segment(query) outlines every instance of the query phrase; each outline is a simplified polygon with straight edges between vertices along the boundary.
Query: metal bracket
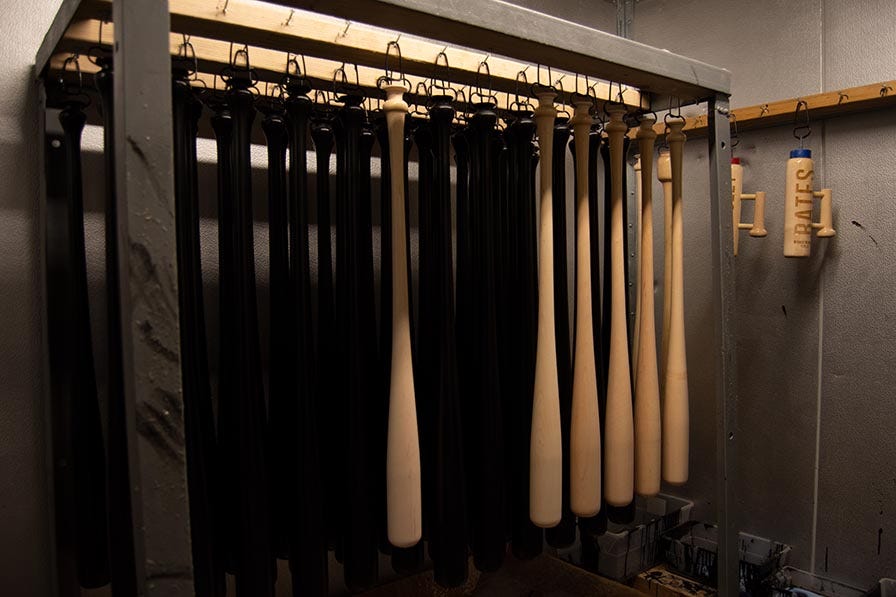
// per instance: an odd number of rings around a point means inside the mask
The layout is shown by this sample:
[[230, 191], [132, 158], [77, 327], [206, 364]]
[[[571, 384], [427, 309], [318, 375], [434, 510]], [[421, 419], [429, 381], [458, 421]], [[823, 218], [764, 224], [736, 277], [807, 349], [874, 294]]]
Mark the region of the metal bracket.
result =
[[637, 0], [613, 0], [616, 7], [616, 34], [620, 37], [631, 39], [633, 26], [634, 12], [634, 5]]

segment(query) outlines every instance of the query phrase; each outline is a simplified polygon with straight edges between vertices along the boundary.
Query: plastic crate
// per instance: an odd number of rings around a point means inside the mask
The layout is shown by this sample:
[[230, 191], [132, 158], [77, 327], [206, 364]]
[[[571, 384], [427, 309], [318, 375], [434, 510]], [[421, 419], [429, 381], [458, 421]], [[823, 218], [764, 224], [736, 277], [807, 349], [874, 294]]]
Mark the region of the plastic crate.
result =
[[[667, 564], [673, 569], [704, 584], [715, 587], [717, 575], [717, 527], [713, 524], [690, 521], [668, 531], [661, 537], [661, 543]], [[744, 533], [739, 533], [740, 567], [739, 565], [741, 594], [755, 597], [769, 594], [769, 588], [765, 581], [786, 564], [791, 550], [790, 546]]]
[[625, 525], [608, 523], [607, 532], [594, 537], [582, 537], [582, 547], [568, 554], [566, 559], [591, 571], [614, 580], [627, 580], [654, 565], [658, 561], [659, 538], [663, 532], [689, 520], [693, 502], [675, 497], [661, 494], [654, 497], [647, 498], [637, 497], [635, 518], [633, 522]]
[[896, 597], [896, 579], [884, 578], [879, 580], [878, 584], [867, 594], [871, 597]]
[[[770, 597], [863, 597], [867, 594], [865, 590], [822, 576], [814, 574], [785, 565], [781, 570], [776, 573], [771, 583], [773, 588]], [[886, 597], [885, 595], [874, 594], [878, 597]]]

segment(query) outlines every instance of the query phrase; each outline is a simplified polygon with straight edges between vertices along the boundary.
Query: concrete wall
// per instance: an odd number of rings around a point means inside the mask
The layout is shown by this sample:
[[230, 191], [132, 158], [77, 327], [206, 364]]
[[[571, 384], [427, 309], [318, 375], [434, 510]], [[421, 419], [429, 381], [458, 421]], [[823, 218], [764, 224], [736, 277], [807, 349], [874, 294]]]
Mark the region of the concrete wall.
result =
[[43, 308], [38, 243], [38, 202], [36, 94], [33, 85], [32, 67], [38, 46], [59, 4], [60, 0], [36, 0], [22, 3], [6, 0], [0, 6], [3, 24], [0, 39], [0, 81], [4, 82], [0, 102], [0, 262], [0, 393], [0, 530], [0, 592], [6, 595], [49, 595], [49, 497], [46, 479], [42, 385], [41, 313]]
[[[767, 239], [755, 240], [742, 233], [737, 264], [738, 286], [739, 429], [738, 504], [742, 529], [794, 545], [792, 561], [798, 567], [862, 586], [896, 573], [896, 443], [892, 442], [896, 322], [892, 297], [896, 251], [892, 229], [896, 213], [893, 204], [896, 114], [891, 110], [813, 123], [813, 135], [806, 140], [816, 160], [816, 184], [833, 188], [835, 239], [814, 242], [812, 258], [790, 261], [782, 257], [783, 177], [788, 151], [796, 145], [789, 126], [743, 134], [736, 152], [745, 162], [745, 191], [767, 191]], [[888, 0], [760, 0], [747, 3], [730, 0], [642, 0], [636, 7], [634, 38], [730, 69], [733, 76], [733, 108], [875, 82], [894, 78], [896, 4]], [[712, 363], [710, 272], [707, 159], [704, 139], [687, 143], [685, 168], [686, 294], [693, 432], [692, 483], [679, 491], [711, 505], [714, 451], [711, 373], [703, 363]]]

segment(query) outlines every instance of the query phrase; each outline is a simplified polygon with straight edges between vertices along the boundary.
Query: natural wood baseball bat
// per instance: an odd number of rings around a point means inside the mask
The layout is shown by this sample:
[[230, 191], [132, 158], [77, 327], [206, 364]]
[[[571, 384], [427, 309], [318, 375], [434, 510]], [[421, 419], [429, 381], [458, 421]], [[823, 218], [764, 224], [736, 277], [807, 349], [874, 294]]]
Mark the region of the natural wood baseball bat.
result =
[[637, 349], [635, 364], [635, 390], [634, 411], [635, 433], [635, 490], [639, 495], [655, 496], [660, 490], [661, 460], [660, 397], [657, 365], [654, 300], [652, 184], [653, 147], [656, 134], [652, 128], [656, 118], [651, 115], [644, 115], [641, 120], [637, 135], [640, 152], [640, 183], [641, 205], [640, 249], [638, 315], [639, 321], [636, 325]]
[[[832, 226], [832, 200], [831, 189], [823, 189], [817, 192], [813, 191], [814, 175], [814, 163], [811, 156], [811, 149], [792, 149], [786, 168], [786, 179], [784, 226], [784, 257], [808, 257], [811, 253], [811, 237], [813, 229], [817, 229], [818, 238], [834, 237], [836, 233]], [[815, 198], [821, 198], [820, 215], [820, 222], [816, 223], [812, 221], [812, 209]]]
[[[764, 218], [766, 194], [760, 190], [755, 193], [743, 193], [743, 168], [738, 157], [731, 157], [732, 211], [733, 253], [737, 257], [739, 246], [739, 230], [748, 229], [751, 237], [763, 237], [767, 235], [764, 223]], [[741, 223], [741, 209], [743, 200], [754, 200], [754, 223]]]
[[402, 167], [404, 160], [403, 146], [405, 119], [408, 107], [402, 98], [406, 90], [402, 85], [385, 85], [386, 99], [384, 105], [389, 133], [390, 164], [392, 183], [392, 268], [393, 308], [391, 374], [387, 454], [387, 504], [388, 536], [391, 543], [397, 547], [412, 547], [422, 538], [420, 459], [410, 333], [409, 300], [407, 268], [405, 208]]
[[[388, 324], [389, 330], [382, 330], [388, 334], [388, 350], [384, 350], [379, 357], [380, 365], [385, 373], [389, 384], [384, 386], [385, 390], [383, 403], [379, 404], [375, 401], [370, 402], [376, 406], [377, 412], [371, 416], [371, 420], [383, 420], [383, 424], [378, 433], [383, 447], [387, 446], [389, 406], [391, 387], [391, 358], [392, 350], [391, 341], [393, 314], [392, 307], [392, 245], [391, 226], [386, 225], [387, 232], [382, 230], [384, 242], [381, 246], [381, 260], [387, 264], [382, 270], [384, 274], [381, 279], [381, 286], [388, 280], [389, 286], [388, 293], [389, 301], [383, 300], [382, 308], [389, 313], [381, 322], [381, 327]], [[380, 521], [383, 546], [391, 556], [392, 570], [401, 575], [417, 574], [422, 568], [425, 557], [422, 540], [409, 548], [394, 547], [388, 540], [387, 515]], [[403, 187], [405, 191], [405, 221], [410, 222], [409, 181], [408, 162], [413, 142], [413, 133], [416, 127], [422, 120], [406, 117], [404, 133]], [[412, 361], [417, 372], [418, 355], [415, 330], [414, 301], [409, 298], [409, 315]], [[381, 460], [382, 478], [376, 481], [376, 491], [383, 494], [383, 512], [386, 513], [386, 449]], [[381, 207], [387, 206], [389, 217], [384, 216], [382, 222], [391, 222], [392, 216], [391, 191], [392, 179], [390, 174], [384, 178], [389, 181], [389, 189], [381, 199]], [[418, 440], [423, 436], [424, 430], [420, 423], [422, 419], [422, 404], [417, 400]], [[388, 137], [388, 127], [386, 115], [383, 110], [382, 117], [385, 136]], [[406, 254], [410, 255], [410, 234], [405, 238]], [[416, 385], [419, 381], [419, 373], [415, 373], [415, 396], [421, 395]], [[381, 171], [389, 167], [390, 161], [387, 157], [381, 164]], [[411, 281], [411, 263], [409, 258], [407, 268], [407, 279]], [[388, 154], [388, 140], [383, 151]], [[421, 458], [421, 485], [423, 462]]]
[[83, 103], [78, 96], [71, 96], [58, 116], [65, 135], [66, 170], [68, 264], [66, 268], [68, 305], [74, 315], [67, 327], [67, 357], [71, 362], [65, 398], [70, 418], [66, 423], [71, 434], [72, 462], [68, 464], [74, 469], [73, 496], [76, 504], [75, 539], [79, 584], [86, 588], [95, 588], [108, 583], [110, 574], [107, 535], [108, 525], [106, 459], [95, 374], [90, 321], [85, 243], [81, 151], [81, 136], [86, 120]]
[[579, 516], [590, 517], [596, 515], [601, 506], [601, 438], [593, 323], [591, 249], [588, 180], [590, 133], [592, 119], [589, 113], [591, 101], [586, 98], [575, 103], [575, 112], [571, 122], [573, 126], [576, 162], [576, 258], [575, 345], [572, 393], [572, 412], [570, 430], [570, 503], [572, 511]]
[[672, 276], [672, 173], [669, 148], [660, 148], [657, 160], [657, 179], [662, 183], [664, 202], [664, 245], [663, 300], [663, 327], [661, 341], [661, 350], [659, 363], [661, 378], [661, 385], [663, 384], [668, 351], [670, 316]]
[[685, 135], [682, 131], [685, 119], [673, 119], [668, 122], [669, 132], [667, 139], [669, 145], [672, 180], [672, 271], [668, 352], [664, 372], [664, 386], [662, 431], [663, 445], [662, 456], [664, 481], [671, 484], [683, 484], [688, 480], [689, 436], [689, 415], [683, 291], [682, 164]]
[[554, 326], [553, 225], [552, 173], [553, 151], [553, 126], [557, 112], [552, 103], [557, 93], [551, 89], [542, 89], [537, 94], [539, 104], [535, 112], [536, 127], [540, 153], [540, 204], [538, 266], [538, 326], [530, 456], [530, 519], [538, 526], [548, 528], [559, 524], [562, 514], [562, 444], [555, 330]]
[[632, 502], [633, 494], [634, 457], [631, 380], [629, 361], [626, 304], [625, 264], [623, 218], [623, 171], [624, 148], [623, 139], [628, 128], [624, 122], [625, 108], [619, 105], [608, 108], [610, 119], [605, 128], [609, 138], [611, 165], [611, 243], [610, 266], [612, 279], [611, 300], [611, 325], [604, 454], [605, 464], [604, 492], [607, 503], [612, 506], [625, 506]]
[[[388, 540], [386, 505], [386, 461], [389, 405], [391, 380], [392, 330], [393, 311], [392, 242], [391, 226], [392, 215], [392, 183], [390, 162], [389, 135], [385, 112], [381, 110], [376, 113], [376, 133], [380, 149], [381, 160], [380, 199], [380, 279], [379, 364], [382, 384], [379, 399], [372, 401], [377, 411], [372, 418], [375, 422], [376, 459], [375, 464], [377, 504], [378, 538], [380, 552], [391, 556], [393, 570], [401, 574], [416, 568], [423, 558], [416, 548], [395, 549]], [[409, 184], [407, 163], [412, 146], [410, 117], [405, 119], [403, 179], [406, 200], [408, 195]], [[407, 200], [404, 213], [408, 213]], [[418, 425], [418, 437], [421, 430]]]
[[569, 440], [572, 412], [572, 369], [570, 343], [569, 300], [566, 215], [567, 211], [566, 174], [567, 154], [571, 130], [568, 117], [565, 115], [555, 118], [553, 135], [552, 178], [554, 304], [555, 310], [554, 322], [557, 353], [558, 386], [561, 424], [563, 474], [562, 487], [562, 512], [559, 524], [545, 531], [545, 538], [548, 545], [557, 548], [570, 547], [575, 541], [575, 516], [571, 510], [569, 498], [570, 468], [570, 444]]
[[[589, 133], [588, 172], [588, 197], [591, 246], [590, 250], [591, 272], [592, 317], [598, 401], [598, 414], [602, 437], [605, 416], [605, 377], [603, 371], [602, 333], [601, 320], [602, 314], [601, 297], [603, 282], [600, 274], [601, 262], [600, 246], [601, 238], [601, 221], [599, 217], [599, 197], [598, 161], [602, 159], [602, 125], [594, 122]], [[590, 517], [578, 516], [579, 535], [582, 544], [583, 564], [587, 560], [592, 569], [598, 565], [598, 553], [597, 536], [606, 532], [608, 519], [602, 490], [600, 496], [600, 509], [596, 515]], [[598, 473], [602, 483], [603, 477], [603, 459], [601, 459], [601, 469]]]

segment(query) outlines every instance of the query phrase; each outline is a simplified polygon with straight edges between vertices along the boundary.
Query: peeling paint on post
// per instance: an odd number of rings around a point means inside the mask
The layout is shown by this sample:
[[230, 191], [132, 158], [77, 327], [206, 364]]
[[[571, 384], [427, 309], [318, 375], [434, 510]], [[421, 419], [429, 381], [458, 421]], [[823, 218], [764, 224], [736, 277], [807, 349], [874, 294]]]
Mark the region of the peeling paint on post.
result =
[[168, 37], [169, 15], [167, 2], [127, 2], [115, 0], [112, 7], [115, 26], [114, 85], [117, 195], [120, 217], [117, 233], [122, 251], [119, 264], [121, 288], [125, 383], [125, 403], [132, 498], [137, 590], [138, 595], [190, 596], [193, 592], [185, 461], [185, 449], [180, 362], [172, 144], [172, 117]]

